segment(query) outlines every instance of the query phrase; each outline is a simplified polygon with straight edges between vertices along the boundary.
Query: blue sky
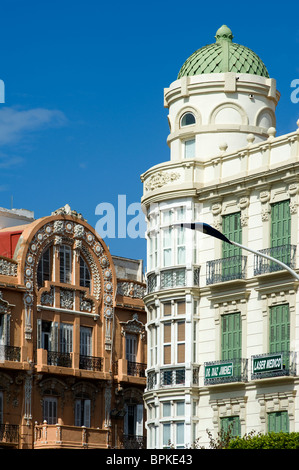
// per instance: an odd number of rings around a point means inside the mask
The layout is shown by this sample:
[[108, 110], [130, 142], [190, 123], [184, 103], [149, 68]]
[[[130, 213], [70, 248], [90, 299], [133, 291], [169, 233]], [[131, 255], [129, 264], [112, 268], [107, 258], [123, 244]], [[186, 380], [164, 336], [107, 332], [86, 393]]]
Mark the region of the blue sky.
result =
[[[67, 0], [1, 0], [1, 39], [0, 78], [5, 82], [5, 103], [0, 105], [0, 206], [10, 208], [13, 197], [13, 207], [33, 210], [36, 218], [44, 216], [67, 203], [85, 216], [94, 228], [100, 217], [94, 213], [98, 204], [107, 202], [117, 207], [118, 195], [126, 195], [127, 206], [140, 201], [142, 190], [140, 175], [153, 165], [170, 159], [166, 141], [168, 133], [167, 112], [163, 106], [163, 90], [175, 79], [182, 64], [196, 49], [213, 42], [216, 30], [225, 23], [233, 30], [234, 42], [250, 47], [262, 58], [272, 78], [276, 78], [281, 97], [277, 110], [277, 133], [282, 134], [295, 130], [299, 112], [299, 104], [291, 101], [291, 82], [299, 77], [299, 41], [298, 6], [295, 1], [284, 4], [252, 1], [235, 4], [217, 1], [203, 6], [200, 1], [154, 0], [148, 3], [138, 1], [114, 2]], [[134, 258], [145, 258], [145, 239], [116, 238], [104, 239], [113, 254]]]

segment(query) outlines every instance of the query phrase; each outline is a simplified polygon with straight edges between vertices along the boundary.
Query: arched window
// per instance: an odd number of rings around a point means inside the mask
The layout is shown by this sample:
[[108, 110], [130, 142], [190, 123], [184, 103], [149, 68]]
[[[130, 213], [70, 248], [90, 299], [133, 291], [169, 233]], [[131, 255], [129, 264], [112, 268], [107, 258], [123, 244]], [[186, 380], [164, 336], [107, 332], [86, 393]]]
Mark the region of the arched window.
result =
[[66, 283], [70, 284], [72, 281], [72, 251], [70, 246], [66, 245], [61, 245], [60, 248], [60, 282], [62, 283]]
[[82, 256], [80, 256], [80, 286], [83, 287], [87, 287], [90, 291], [91, 279], [90, 272], [88, 267], [87, 264]]
[[39, 288], [43, 287], [44, 283], [46, 280], [50, 280], [51, 268], [51, 249], [49, 248], [45, 250], [40, 259], [37, 270], [37, 282], [38, 288]]
[[181, 119], [181, 127], [192, 125], [196, 123], [195, 116], [190, 112], [188, 112], [184, 114]]

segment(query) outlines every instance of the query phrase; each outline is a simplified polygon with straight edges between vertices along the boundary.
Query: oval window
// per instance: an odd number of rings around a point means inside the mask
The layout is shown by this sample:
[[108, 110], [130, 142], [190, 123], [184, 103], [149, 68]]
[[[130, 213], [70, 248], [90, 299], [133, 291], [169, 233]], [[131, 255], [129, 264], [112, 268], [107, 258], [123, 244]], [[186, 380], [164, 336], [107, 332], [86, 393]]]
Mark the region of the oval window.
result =
[[195, 117], [192, 113], [188, 112], [189, 113], [184, 114], [182, 118], [181, 119], [181, 127], [190, 125], [195, 124], [196, 120], [195, 121]]

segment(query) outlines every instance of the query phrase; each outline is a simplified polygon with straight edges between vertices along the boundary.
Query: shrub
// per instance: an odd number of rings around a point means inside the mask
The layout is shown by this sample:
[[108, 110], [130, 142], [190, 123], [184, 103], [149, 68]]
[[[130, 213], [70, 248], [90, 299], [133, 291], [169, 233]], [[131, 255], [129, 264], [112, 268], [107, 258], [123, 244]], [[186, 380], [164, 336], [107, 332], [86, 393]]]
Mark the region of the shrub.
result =
[[277, 433], [271, 432], [264, 435], [260, 433], [259, 434], [251, 433], [242, 437], [230, 439], [226, 447], [224, 448], [228, 449], [299, 449], [299, 433], [294, 432], [292, 433], [285, 433], [281, 432]]

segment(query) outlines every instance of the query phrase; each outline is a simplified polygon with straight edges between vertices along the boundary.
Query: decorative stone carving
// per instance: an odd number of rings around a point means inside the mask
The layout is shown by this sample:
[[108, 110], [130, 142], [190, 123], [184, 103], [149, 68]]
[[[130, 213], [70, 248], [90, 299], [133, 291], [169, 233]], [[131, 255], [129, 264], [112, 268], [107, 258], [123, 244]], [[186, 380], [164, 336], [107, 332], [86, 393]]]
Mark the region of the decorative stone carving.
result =
[[241, 226], [247, 226], [248, 222], [248, 210], [247, 210], [249, 206], [249, 198], [245, 196], [246, 197], [241, 197], [239, 201], [239, 207], [241, 211], [241, 216], [240, 218]]
[[74, 306], [74, 293], [72, 290], [66, 289], [60, 289], [60, 307], [63, 308], [70, 310], [73, 310]]
[[74, 217], [76, 217], [84, 221], [86, 220], [82, 215], [82, 214], [75, 211], [76, 210], [71, 210], [71, 208], [68, 203], [63, 207], [58, 209], [53, 212], [52, 211], [52, 215], [70, 215]]
[[86, 294], [83, 292], [81, 292], [80, 295], [80, 311], [87, 312], [91, 313], [93, 309], [93, 302], [90, 300], [86, 299]]
[[85, 233], [85, 229], [81, 224], [77, 224], [76, 226], [75, 224], [74, 230], [74, 234], [75, 238], [83, 238]]
[[9, 260], [3, 259], [0, 258], [0, 274], [8, 276], [17, 276], [17, 264], [14, 262]]
[[43, 292], [41, 296], [41, 303], [42, 305], [53, 306], [54, 304], [54, 292], [52, 287], [51, 290], [48, 292]]
[[297, 208], [298, 204], [297, 199], [298, 189], [298, 185], [295, 183], [291, 183], [293, 184], [290, 184], [288, 189], [288, 193], [290, 197], [290, 213], [292, 214], [296, 214], [297, 212]]
[[150, 191], [159, 188], [180, 178], [180, 174], [176, 172], [163, 172], [161, 171], [153, 175], [146, 181], [145, 186], [145, 190]]
[[117, 285], [117, 293], [120, 295], [127, 296], [129, 297], [142, 299], [144, 297], [146, 289], [145, 287], [139, 284], [133, 282], [125, 281], [119, 281]]
[[222, 213], [222, 207], [221, 203], [215, 203], [214, 205], [213, 203], [211, 210], [214, 217], [213, 222], [213, 227], [218, 230], [221, 230], [222, 220], [221, 211]]
[[145, 338], [145, 326], [142, 322], [138, 320], [138, 314], [134, 313], [132, 319], [126, 322], [120, 322], [121, 328], [121, 333], [124, 337], [126, 333], [127, 334], [139, 334], [141, 339], [144, 340]]
[[54, 225], [53, 229], [54, 233], [62, 234], [64, 230], [64, 222], [60, 220], [56, 220], [58, 221], [54, 221]]
[[269, 220], [269, 216], [271, 212], [271, 209], [269, 201], [271, 196], [269, 191], [262, 191], [260, 194], [260, 200], [262, 204], [261, 214], [262, 220], [263, 221], [267, 221]]

